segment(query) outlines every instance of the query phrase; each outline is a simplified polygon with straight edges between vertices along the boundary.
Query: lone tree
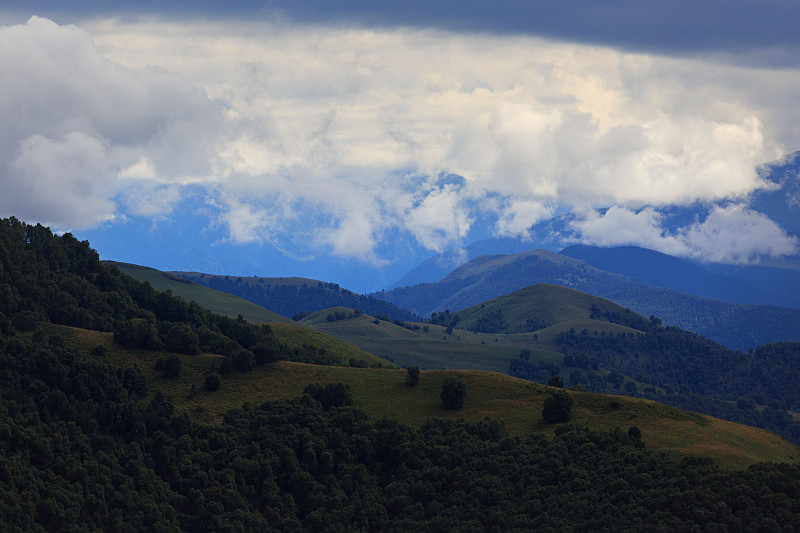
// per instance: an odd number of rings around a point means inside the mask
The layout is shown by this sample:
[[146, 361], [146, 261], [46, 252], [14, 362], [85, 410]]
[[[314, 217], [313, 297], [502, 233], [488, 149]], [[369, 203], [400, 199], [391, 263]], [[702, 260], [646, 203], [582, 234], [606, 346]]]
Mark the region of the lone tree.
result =
[[548, 384], [548, 386], [560, 388], [564, 388], [564, 383], [562, 379], [559, 375], [552, 375], [548, 380], [547, 386]]
[[416, 366], [409, 366], [407, 370], [406, 382], [410, 386], [416, 386], [419, 381], [420, 369]]
[[205, 389], [208, 391], [216, 391], [220, 389], [221, 384], [221, 380], [220, 375], [216, 372], [212, 372], [206, 376], [204, 382]]
[[463, 407], [466, 394], [466, 384], [458, 378], [451, 378], [453, 377], [444, 379], [441, 391], [441, 398], [445, 408], [451, 410], [457, 410]]
[[567, 392], [560, 390], [550, 395], [544, 402], [542, 413], [545, 422], [549, 424], [569, 421], [571, 417], [571, 411], [573, 400]]

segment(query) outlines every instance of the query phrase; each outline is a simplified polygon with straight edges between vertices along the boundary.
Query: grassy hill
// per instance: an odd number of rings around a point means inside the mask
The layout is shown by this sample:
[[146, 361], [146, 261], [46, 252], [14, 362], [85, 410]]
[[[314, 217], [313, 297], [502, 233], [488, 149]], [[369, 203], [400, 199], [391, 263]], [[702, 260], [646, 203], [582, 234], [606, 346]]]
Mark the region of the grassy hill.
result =
[[235, 318], [239, 313], [250, 322], [258, 323], [263, 322], [276, 322], [291, 323], [290, 319], [241, 298], [225, 292], [218, 291], [190, 281], [178, 276], [147, 267], [119, 262], [110, 262], [122, 272], [142, 282], [147, 281], [157, 291], [171, 290], [173, 294], [181, 297], [188, 302], [195, 301], [205, 308], [215, 313]]
[[[135, 364], [145, 373], [153, 389], [163, 391], [171, 397], [177, 412], [186, 412], [201, 420], [218, 424], [223, 413], [246, 402], [254, 403], [300, 396], [306, 384], [344, 382], [351, 386], [355, 406], [377, 418], [386, 417], [419, 427], [430, 417], [458, 417], [477, 422], [487, 417], [503, 420], [511, 436], [523, 436], [533, 433], [553, 434], [555, 426], [543, 424], [541, 410], [548, 393], [548, 387], [498, 373], [482, 371], [422, 371], [418, 387], [406, 386], [404, 370], [358, 368], [281, 362], [263, 366], [246, 373], [233, 373], [223, 377], [222, 389], [215, 392], [204, 392], [201, 385], [204, 374], [219, 364], [220, 357], [215, 355], [182, 356], [183, 370], [179, 379], [165, 379], [155, 369], [155, 361], [166, 352], [124, 349], [114, 344], [110, 334], [64, 327], [56, 327], [69, 342], [87, 352], [98, 343], [109, 347], [106, 362], [121, 366]], [[574, 400], [572, 421], [600, 431], [637, 425], [648, 448], [694, 456], [708, 456], [725, 468], [742, 468], [760, 461], [800, 462], [800, 449], [783, 439], [765, 431], [685, 411], [647, 400], [574, 391], [568, 391]], [[467, 399], [463, 409], [456, 412], [443, 410], [439, 396], [442, 381], [448, 376], [457, 376], [467, 384]], [[192, 384], [198, 391], [192, 395]]]
[[[313, 313], [301, 320], [302, 324], [404, 366], [413, 365], [429, 369], [463, 369], [508, 372], [510, 361], [518, 357], [522, 348], [531, 349], [533, 360], [550, 362], [560, 366], [562, 361], [558, 346], [554, 341], [555, 336], [570, 329], [617, 333], [636, 331], [626, 326], [589, 318], [593, 307], [612, 313], [624, 313], [624, 309], [610, 302], [576, 291], [552, 285], [536, 285], [453, 314], [459, 318], [456, 327], [449, 330], [447, 326], [423, 323], [399, 324], [375, 319], [368, 315], [354, 316], [340, 320], [328, 320], [328, 315], [339, 313], [348, 317], [354, 314], [352, 309], [336, 308]], [[502, 332], [471, 331], [479, 320], [499, 311], [509, 324]], [[525, 328], [530, 317], [536, 317], [543, 328]]]
[[545, 284], [536, 284], [452, 314], [460, 328], [473, 331], [515, 333], [536, 331], [554, 326], [561, 330], [573, 327], [578, 322], [593, 329], [605, 330], [608, 326], [608, 320], [600, 318], [592, 321], [593, 313], [600, 317], [616, 316], [621, 323], [626, 316], [629, 323], [647, 323], [645, 319], [610, 301], [585, 293], [555, 285]]

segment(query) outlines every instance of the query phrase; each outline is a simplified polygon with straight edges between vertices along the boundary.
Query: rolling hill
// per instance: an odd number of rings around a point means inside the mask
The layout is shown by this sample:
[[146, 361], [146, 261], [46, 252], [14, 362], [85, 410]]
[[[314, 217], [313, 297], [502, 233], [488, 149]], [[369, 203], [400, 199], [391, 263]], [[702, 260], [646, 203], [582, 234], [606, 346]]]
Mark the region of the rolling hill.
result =
[[[371, 367], [381, 360], [297, 325], [255, 323], [210, 312], [199, 305], [124, 275], [71, 235], [55, 236], [46, 228], [6, 220], [0, 226], [0, 364], [3, 377], [0, 398], [0, 522], [11, 531], [164, 531], [477, 530], [485, 523], [500, 531], [554, 528], [640, 530], [647, 524], [669, 530], [690, 530], [708, 523], [709, 512], [723, 528], [794, 525], [800, 516], [793, 497], [798, 493], [798, 447], [772, 434], [641, 399], [557, 389], [487, 371], [423, 371], [416, 386], [407, 385], [403, 369]], [[538, 302], [538, 311], [562, 321], [534, 333], [497, 334], [536, 340], [536, 334], [582, 321], [628, 329], [612, 337], [633, 341], [651, 334], [606, 321], [622, 316], [614, 306], [601, 306], [563, 289], [544, 287], [531, 293], [554, 294], [552, 308]], [[305, 317], [310, 325], [369, 321], [364, 313], [337, 308]], [[445, 411], [440, 393], [448, 379], [460, 380], [468, 392], [460, 411]], [[571, 423], [546, 423], [543, 414], [552, 397], [571, 402]], [[793, 350], [773, 350], [764, 357], [792, 357]], [[455, 336], [479, 333], [436, 326]], [[557, 343], [570, 327], [541, 341]], [[581, 318], [587, 304], [599, 318]], [[416, 332], [414, 325], [390, 323], [407, 332]], [[511, 313], [516, 296], [502, 304]], [[375, 318], [370, 324], [380, 328], [389, 323]]]
[[672, 289], [659, 287], [618, 274], [603, 271], [577, 259], [543, 250], [537, 250], [519, 254], [482, 256], [465, 263], [439, 282], [399, 288], [375, 293], [374, 297], [384, 299], [423, 316], [446, 310], [463, 309], [536, 283], [556, 284], [605, 298], [648, 317], [655, 314], [667, 325], [673, 325], [698, 333], [734, 349], [746, 350], [765, 343], [800, 339], [800, 310], [772, 306], [748, 304], [736, 304], [695, 296]]
[[187, 301], [196, 301], [202, 304], [204, 308], [216, 313], [234, 318], [240, 314], [247, 320], [251, 322], [277, 322], [288, 323], [293, 322], [286, 317], [226, 292], [214, 290], [181, 277], [143, 266], [117, 262], [108, 262], [118, 268], [122, 272], [142, 282], [147, 281], [155, 289], [159, 291], [169, 291]]
[[214, 275], [194, 272], [172, 272], [172, 274], [210, 288], [235, 295], [289, 318], [307, 313], [335, 307], [347, 307], [353, 309], [361, 309], [367, 314], [388, 316], [392, 320], [396, 319], [406, 321], [419, 319], [412, 313], [383, 300], [354, 293], [335, 284], [300, 277], [247, 277]]
[[[135, 364], [144, 371], [152, 386], [172, 397], [178, 412], [185, 412], [211, 423], [221, 423], [224, 413], [247, 402], [261, 402], [299, 397], [308, 383], [347, 383], [353, 391], [354, 406], [377, 418], [391, 418], [410, 425], [421, 426], [431, 417], [456, 417], [478, 422], [487, 417], [504, 421], [510, 436], [524, 437], [533, 433], [553, 434], [554, 426], [545, 424], [541, 417], [542, 404], [548, 393], [548, 387], [502, 374], [483, 371], [423, 371], [418, 387], [406, 386], [404, 370], [370, 369], [285, 362], [274, 363], [247, 373], [237, 373], [224, 377], [221, 389], [213, 393], [202, 391], [191, 395], [192, 384], [201, 384], [204, 375], [218, 364], [218, 355], [183, 356], [183, 370], [179, 380], [164, 378], [155, 368], [155, 361], [166, 354], [161, 352], [133, 351], [116, 346], [109, 334], [76, 329], [65, 330], [56, 328], [58, 332], [84, 352], [99, 343], [109, 346], [106, 361], [122, 367]], [[800, 449], [768, 432], [685, 411], [647, 400], [574, 391], [569, 391], [575, 400], [573, 422], [601, 431], [634, 424], [641, 429], [649, 449], [710, 457], [727, 468], [741, 468], [760, 461], [800, 462]], [[455, 376], [467, 383], [468, 399], [463, 409], [457, 412], [443, 409], [439, 396], [442, 380]]]

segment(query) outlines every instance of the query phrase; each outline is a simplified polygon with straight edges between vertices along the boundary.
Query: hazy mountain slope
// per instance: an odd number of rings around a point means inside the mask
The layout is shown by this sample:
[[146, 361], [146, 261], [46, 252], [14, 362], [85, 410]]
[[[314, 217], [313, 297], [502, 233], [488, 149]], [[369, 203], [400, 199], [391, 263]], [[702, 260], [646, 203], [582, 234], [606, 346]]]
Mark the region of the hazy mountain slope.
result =
[[800, 270], [770, 267], [709, 264], [700, 264], [651, 250], [633, 246], [606, 248], [592, 246], [576, 245], [564, 249], [560, 253], [580, 260], [602, 270], [627, 276], [659, 287], [670, 288], [698, 296], [719, 299], [727, 302], [782, 306], [800, 309]]
[[560, 250], [564, 245], [561, 235], [569, 233], [569, 224], [574, 218], [574, 214], [566, 214], [543, 221], [531, 227], [526, 237], [496, 237], [477, 241], [462, 248], [450, 250], [437, 255], [425, 261], [407, 273], [392, 286], [392, 288], [403, 287], [426, 283], [436, 282], [444, 278], [454, 269], [465, 262], [484, 255], [509, 255], [521, 253], [535, 249], [552, 250]]
[[247, 277], [215, 275], [193, 272], [173, 272], [173, 273], [198, 284], [237, 296], [273, 311], [285, 317], [293, 317], [303, 312], [312, 312], [335, 307], [359, 308], [371, 315], [384, 315], [390, 318], [404, 321], [415, 320], [417, 316], [386, 301], [358, 294], [341, 287], [337, 284], [296, 277]]
[[425, 316], [448, 309], [463, 309], [536, 283], [548, 283], [563, 286], [605, 298], [646, 316], [654, 315], [662, 319], [665, 325], [674, 325], [698, 333], [732, 348], [744, 350], [766, 343], [788, 340], [800, 340], [800, 310], [777, 307], [728, 303], [687, 294], [671, 289], [656, 287], [629, 277], [602, 271], [576, 259], [560, 254], [540, 250], [507, 256], [485, 256], [466, 263], [439, 282], [399, 288], [374, 295]]

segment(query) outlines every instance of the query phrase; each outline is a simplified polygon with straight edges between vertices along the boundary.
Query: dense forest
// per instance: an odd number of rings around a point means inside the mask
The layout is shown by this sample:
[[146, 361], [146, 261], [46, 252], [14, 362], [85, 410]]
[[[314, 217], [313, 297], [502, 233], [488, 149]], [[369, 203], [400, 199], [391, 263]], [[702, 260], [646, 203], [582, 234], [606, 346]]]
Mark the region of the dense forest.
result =
[[101, 349], [79, 352], [42, 323], [50, 322], [114, 332], [115, 341], [146, 349], [162, 345], [182, 354], [219, 348], [232, 372], [298, 354], [278, 346], [269, 328], [214, 315], [167, 293], [158, 293], [99, 262], [95, 252], [69, 235], [55, 236], [48, 229], [9, 219], [0, 222], [0, 483], [0, 523], [5, 531], [474, 531], [585, 530], [608, 531], [791, 531], [800, 520], [800, 466], [762, 463], [743, 471], [722, 471], [710, 461], [654, 452], [640, 446], [648, 440], [633, 427], [598, 433], [572, 424], [557, 425], [554, 439], [541, 435], [509, 439], [501, 421], [470, 423], [453, 419], [431, 420], [417, 429], [388, 419], [375, 420], [347, 405], [347, 385], [308, 386], [303, 396], [290, 401], [248, 404], [228, 412], [220, 425], [201, 425], [185, 414], [176, 415], [169, 397], [152, 391], [145, 376], [135, 367], [121, 368], [106, 364]]
[[244, 406], [229, 412], [220, 426], [200, 426], [185, 415], [173, 416], [171, 402], [159, 393], [148, 395], [147, 380], [135, 369], [116, 369], [74, 353], [52, 338], [45, 343], [24, 342], [14, 337], [2, 340], [2, 387], [0, 393], [0, 518], [6, 531], [521, 531], [531, 530], [666, 531], [701, 529], [707, 531], [789, 531], [800, 519], [800, 467], [762, 464], [743, 471], [725, 472], [706, 460], [685, 458], [647, 451], [622, 429], [600, 434], [571, 424], [558, 427], [554, 440], [538, 434], [524, 439], [506, 437], [502, 422], [468, 423], [452, 419], [432, 420], [419, 429], [388, 420], [373, 420], [351, 407], [325, 407], [310, 394], [296, 400]]
[[300, 285], [273, 283], [270, 278], [246, 278], [234, 276], [222, 276], [180, 272], [181, 277], [216, 290], [235, 295], [289, 318], [297, 317], [317, 311], [337, 307], [347, 307], [353, 309], [361, 309], [365, 314], [387, 316], [390, 320], [409, 321], [418, 321], [419, 317], [386, 301], [369, 296], [364, 296], [342, 288], [337, 284], [318, 281]]

